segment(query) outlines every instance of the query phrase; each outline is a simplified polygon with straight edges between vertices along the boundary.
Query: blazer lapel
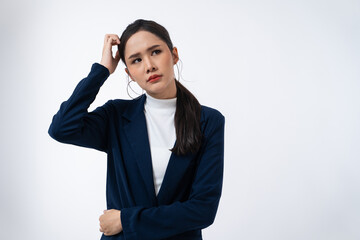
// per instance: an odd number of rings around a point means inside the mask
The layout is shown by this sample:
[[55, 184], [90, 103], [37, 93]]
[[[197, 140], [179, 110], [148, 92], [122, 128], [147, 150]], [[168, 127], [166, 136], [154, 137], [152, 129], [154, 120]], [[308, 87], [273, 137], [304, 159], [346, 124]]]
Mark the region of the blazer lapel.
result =
[[[200, 152], [194, 154], [190, 153], [183, 155], [177, 155], [173, 153], [171, 154], [164, 178], [158, 194], [157, 196], [158, 204], [168, 204], [172, 201], [173, 197], [177, 195], [176, 188], [173, 186], [178, 186], [184, 175], [189, 170], [189, 165], [198, 158], [198, 155]], [[200, 120], [201, 130], [203, 133], [204, 129], [204, 122], [205, 124], [203, 113], [202, 111]], [[176, 140], [174, 145], [175, 147]]]
[[190, 162], [195, 158], [195, 154], [179, 155], [174, 154], [176, 153], [171, 153], [171, 155], [167, 167], [162, 184], [161, 185], [157, 198], [159, 204], [168, 204], [171, 200], [176, 194], [176, 189], [177, 188], [173, 187], [178, 185], [189, 166]]
[[146, 189], [151, 200], [154, 204], [156, 202], [155, 187], [154, 188], [153, 176], [152, 163], [147, 129], [145, 116], [143, 112], [146, 95], [144, 94], [139, 97], [135, 99], [133, 103], [129, 105], [123, 114], [123, 117], [127, 118], [130, 121], [124, 125], [125, 134], [128, 139], [135, 157], [142, 178], [146, 187]]

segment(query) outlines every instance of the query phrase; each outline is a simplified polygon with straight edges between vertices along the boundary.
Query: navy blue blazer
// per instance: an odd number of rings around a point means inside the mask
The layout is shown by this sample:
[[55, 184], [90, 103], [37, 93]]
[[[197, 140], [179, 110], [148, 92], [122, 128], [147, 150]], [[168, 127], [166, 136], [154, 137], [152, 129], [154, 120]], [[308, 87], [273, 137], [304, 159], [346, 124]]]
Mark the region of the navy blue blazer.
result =
[[120, 215], [123, 228], [121, 233], [111, 236], [102, 235], [101, 239], [152, 240], [202, 240], [201, 229], [206, 228], [214, 222], [222, 190], [224, 157], [224, 126], [225, 118], [219, 111], [205, 106], [201, 106], [201, 129], [204, 137], [200, 150], [195, 154], [189, 154], [181, 156], [172, 152], [158, 196], [155, 192], [151, 157], [144, 111], [145, 93], [133, 100], [116, 99], [108, 101], [103, 105], [90, 112], [86, 111], [94, 100], [100, 88], [110, 74], [107, 68], [95, 62], [88, 76], [79, 82], [69, 99], [61, 104], [58, 112], [54, 115], [48, 131], [51, 137], [60, 142], [99, 150], [107, 153], [107, 176], [106, 191], [107, 209], [117, 209], [121, 211]]

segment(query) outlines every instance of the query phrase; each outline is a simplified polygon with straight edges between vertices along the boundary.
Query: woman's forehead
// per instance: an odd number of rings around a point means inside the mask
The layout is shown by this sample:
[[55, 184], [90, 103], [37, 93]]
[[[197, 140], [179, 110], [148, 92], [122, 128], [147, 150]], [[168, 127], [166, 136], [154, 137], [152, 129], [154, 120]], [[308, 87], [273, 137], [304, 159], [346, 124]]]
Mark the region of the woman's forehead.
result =
[[147, 31], [139, 31], [132, 35], [128, 40], [125, 47], [125, 57], [128, 56], [138, 53], [142, 52], [146, 52], [149, 48], [155, 45], [163, 46], [167, 44], [164, 41], [154, 34]]

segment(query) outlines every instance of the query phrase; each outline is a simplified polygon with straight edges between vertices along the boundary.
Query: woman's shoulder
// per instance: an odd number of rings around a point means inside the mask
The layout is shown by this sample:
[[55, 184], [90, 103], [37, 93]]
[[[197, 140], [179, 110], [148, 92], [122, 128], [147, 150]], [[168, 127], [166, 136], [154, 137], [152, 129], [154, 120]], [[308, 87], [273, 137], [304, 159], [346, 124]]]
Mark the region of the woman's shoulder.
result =
[[207, 106], [201, 105], [201, 117], [200, 121], [201, 125], [201, 130], [204, 135], [205, 139], [213, 139], [213, 137], [218, 138], [216, 137], [221, 136], [221, 134], [224, 134], [225, 124], [225, 118], [223, 114], [218, 110], [214, 108]]
[[201, 119], [200, 119], [202, 131], [206, 134], [204, 135], [209, 135], [213, 132], [215, 132], [220, 129], [223, 129], [225, 124], [225, 118], [223, 114], [218, 110], [214, 108], [207, 106], [201, 105]]
[[210, 119], [222, 120], [225, 119], [224, 115], [218, 110], [214, 108], [208, 106], [202, 105], [201, 106], [201, 121], [208, 121]]

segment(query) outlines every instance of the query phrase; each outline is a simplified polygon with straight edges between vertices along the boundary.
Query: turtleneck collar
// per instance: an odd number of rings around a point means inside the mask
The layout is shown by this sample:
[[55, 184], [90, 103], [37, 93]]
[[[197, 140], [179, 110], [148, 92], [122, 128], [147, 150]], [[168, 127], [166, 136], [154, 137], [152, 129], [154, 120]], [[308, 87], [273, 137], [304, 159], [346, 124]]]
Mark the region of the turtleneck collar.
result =
[[165, 109], [172, 108], [176, 108], [176, 102], [177, 98], [165, 99], [161, 99], [155, 98], [151, 96], [146, 92], [145, 91], [146, 97], [145, 104], [152, 108], [161, 108]]

